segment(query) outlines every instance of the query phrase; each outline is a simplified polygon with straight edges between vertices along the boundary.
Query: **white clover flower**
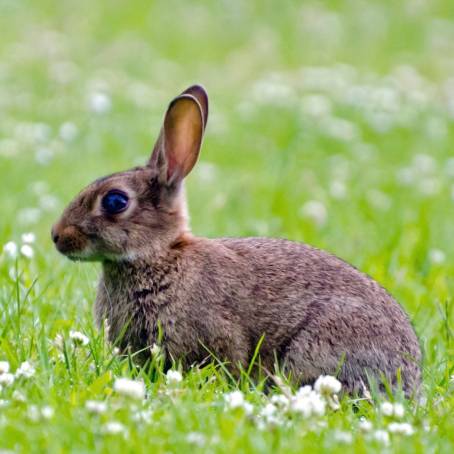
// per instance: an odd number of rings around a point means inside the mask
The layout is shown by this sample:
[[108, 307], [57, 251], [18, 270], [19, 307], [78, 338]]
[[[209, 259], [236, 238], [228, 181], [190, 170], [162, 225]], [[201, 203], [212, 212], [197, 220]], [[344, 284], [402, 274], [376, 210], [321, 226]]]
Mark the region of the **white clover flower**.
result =
[[82, 333], [77, 331], [70, 331], [70, 338], [76, 346], [77, 345], [86, 346], [89, 342], [89, 338]]
[[181, 373], [179, 371], [170, 369], [170, 370], [167, 371], [166, 376], [166, 380], [167, 384], [171, 385], [176, 384], [181, 382], [183, 378]]
[[12, 398], [17, 401], [20, 402], [26, 402], [26, 397], [23, 393], [18, 390], [14, 390], [13, 395], [12, 393]]
[[196, 432], [189, 432], [186, 437], [186, 441], [191, 444], [198, 445], [196, 446], [203, 447], [206, 443], [206, 438], [202, 433]]
[[12, 241], [8, 241], [3, 247], [3, 249], [4, 253], [5, 253], [11, 257], [14, 258], [17, 256], [18, 248], [17, 244], [14, 242]]
[[155, 356], [159, 355], [161, 352], [161, 347], [155, 343], [154, 342], [150, 350], [152, 355]]
[[117, 378], [114, 383], [114, 390], [119, 394], [136, 399], [141, 400], [145, 399], [145, 385], [143, 381], [129, 379], [127, 378]]
[[314, 390], [320, 394], [323, 395], [331, 396], [332, 394], [336, 394], [340, 392], [342, 387], [341, 382], [332, 376], [326, 375], [327, 376], [321, 375], [317, 379], [314, 385]]
[[389, 402], [383, 402], [380, 407], [382, 414], [389, 417], [394, 417], [398, 419], [400, 419], [404, 416], [405, 412], [405, 410], [404, 406], [400, 403], [395, 403], [393, 404]]
[[390, 445], [389, 444], [389, 434], [387, 431], [383, 430], [375, 430], [377, 431], [373, 432], [372, 437], [373, 439], [386, 446]]
[[412, 425], [408, 423], [402, 422], [404, 423], [394, 422], [393, 422], [388, 425], [388, 428], [389, 432], [402, 435], [409, 436], [413, 435], [414, 433], [414, 429]]
[[6, 373], [8, 373], [10, 369], [10, 365], [8, 361], [0, 361], [0, 375]]
[[392, 403], [388, 402], [384, 402], [380, 404], [380, 409], [383, 415], [388, 416], [392, 416], [394, 412], [394, 408]]
[[54, 156], [54, 152], [49, 148], [41, 146], [36, 150], [35, 155], [35, 159], [38, 164], [43, 165], [47, 165], [50, 163]]
[[2, 373], [4, 374], [0, 374], [0, 385], [9, 386], [13, 384], [15, 378], [13, 374], [9, 373]]
[[270, 403], [269, 403], [259, 412], [259, 417], [263, 418], [267, 424], [276, 425], [281, 425], [283, 421], [282, 420], [278, 411], [278, 409], [274, 404]]
[[31, 378], [35, 373], [35, 368], [28, 361], [24, 361], [16, 371], [15, 375], [18, 377]]
[[330, 185], [329, 190], [332, 197], [340, 200], [345, 198], [347, 194], [347, 189], [345, 184], [341, 181], [332, 181]]
[[27, 207], [22, 209], [18, 212], [17, 216], [19, 223], [24, 224], [32, 224], [36, 223], [40, 219], [42, 215], [42, 211], [38, 208], [34, 207]]
[[103, 114], [109, 112], [111, 108], [112, 103], [110, 98], [107, 94], [100, 92], [94, 92], [90, 97], [89, 103], [90, 109], [94, 112], [99, 114]]
[[353, 438], [352, 433], [344, 431], [338, 430], [334, 432], [334, 438], [337, 442], [347, 444], [351, 444], [353, 440]]
[[434, 264], [441, 264], [445, 261], [446, 257], [444, 252], [442, 250], [433, 248], [429, 252], [429, 260]]
[[63, 350], [64, 343], [64, 339], [62, 335], [57, 333], [54, 339], [53, 344], [57, 349], [62, 350]]
[[110, 421], [103, 426], [103, 431], [104, 433], [114, 435], [123, 433], [127, 432], [125, 427], [122, 423], [115, 421]]
[[40, 418], [41, 416], [39, 408], [35, 405], [30, 405], [32, 406], [29, 406], [27, 413], [29, 419], [35, 422], [37, 422]]
[[70, 142], [74, 140], [77, 136], [78, 132], [78, 128], [77, 127], [74, 123], [70, 122], [65, 122], [60, 126], [59, 133], [60, 138], [66, 142]]
[[234, 391], [226, 394], [224, 394], [224, 401], [229, 408], [232, 409], [243, 407], [243, 406], [245, 402], [244, 396], [242, 392], [238, 390]]
[[327, 219], [327, 214], [328, 216], [327, 210], [325, 206], [322, 202], [314, 200], [310, 200], [303, 205], [300, 210], [300, 214], [304, 217], [311, 219], [316, 225], [321, 226], [325, 224]]
[[240, 390], [237, 390], [223, 395], [224, 401], [228, 409], [232, 409], [242, 408], [244, 412], [248, 415], [252, 414], [254, 409], [253, 405], [245, 400], [244, 395]]
[[301, 414], [305, 417], [308, 418], [314, 415], [316, 416], [320, 416], [324, 415], [326, 407], [326, 403], [322, 396], [316, 392], [312, 390], [310, 386], [305, 386], [301, 388], [293, 398], [291, 402], [291, 409], [296, 412]]
[[90, 413], [101, 414], [106, 412], [107, 410], [107, 405], [104, 401], [87, 400], [85, 403], [85, 407]]
[[405, 409], [403, 405], [400, 403], [394, 403], [393, 407], [393, 411], [394, 417], [399, 419], [403, 418], [405, 413]]
[[359, 422], [358, 425], [359, 429], [363, 432], [369, 432], [372, 430], [373, 426], [371, 422], [365, 418], [363, 417], [361, 417]]
[[35, 242], [36, 238], [35, 234], [31, 232], [29, 232], [21, 235], [21, 239], [23, 243], [27, 243], [30, 244]]
[[270, 400], [274, 404], [278, 407], [284, 408], [288, 406], [290, 402], [287, 396], [286, 396], [282, 394], [275, 394], [277, 395], [273, 395]]
[[149, 425], [152, 421], [153, 411], [150, 409], [146, 409], [137, 412], [132, 415], [132, 419], [137, 422], [143, 422]]
[[21, 246], [20, 250], [21, 254], [27, 258], [31, 259], [34, 255], [34, 251], [32, 247], [28, 244], [25, 244]]
[[54, 415], [54, 410], [52, 407], [48, 406], [44, 406], [41, 410], [41, 414], [44, 419], [51, 419]]

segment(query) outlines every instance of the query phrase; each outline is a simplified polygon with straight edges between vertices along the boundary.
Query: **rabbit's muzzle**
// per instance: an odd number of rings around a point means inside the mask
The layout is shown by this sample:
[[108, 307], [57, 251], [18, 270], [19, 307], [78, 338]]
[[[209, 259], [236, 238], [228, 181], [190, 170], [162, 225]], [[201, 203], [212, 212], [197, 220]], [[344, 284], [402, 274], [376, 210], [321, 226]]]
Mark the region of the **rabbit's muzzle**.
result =
[[52, 227], [51, 234], [52, 239], [58, 251], [67, 257], [82, 255], [88, 244], [87, 238], [76, 226], [57, 223]]

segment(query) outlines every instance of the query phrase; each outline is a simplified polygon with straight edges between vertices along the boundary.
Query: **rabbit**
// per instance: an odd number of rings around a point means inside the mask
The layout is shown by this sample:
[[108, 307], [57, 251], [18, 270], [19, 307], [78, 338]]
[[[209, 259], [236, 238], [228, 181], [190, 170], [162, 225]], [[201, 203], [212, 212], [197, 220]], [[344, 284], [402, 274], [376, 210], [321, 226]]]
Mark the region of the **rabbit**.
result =
[[417, 337], [405, 312], [389, 293], [370, 277], [333, 255], [305, 244], [282, 239], [258, 238], [231, 238], [209, 239], [195, 236], [190, 232], [183, 181], [196, 164], [208, 118], [208, 96], [203, 87], [194, 84], [171, 101], [165, 114], [162, 128], [149, 160], [145, 165], [98, 179], [83, 189], [64, 211], [60, 219], [52, 228], [51, 237], [58, 251], [73, 261], [101, 261], [102, 269], [94, 309], [97, 325], [108, 322], [110, 341], [119, 343], [120, 347], [150, 358], [150, 349], [158, 340], [166, 357], [179, 362], [183, 369], [202, 362], [212, 354], [236, 372], [248, 366], [260, 341], [260, 363], [267, 372], [278, 366], [295, 384], [311, 384], [322, 374], [337, 375], [347, 393], [363, 394], [374, 381], [382, 391], [389, 385], [394, 389], [401, 388], [407, 396], [416, 394], [421, 384], [420, 362], [421, 354]]

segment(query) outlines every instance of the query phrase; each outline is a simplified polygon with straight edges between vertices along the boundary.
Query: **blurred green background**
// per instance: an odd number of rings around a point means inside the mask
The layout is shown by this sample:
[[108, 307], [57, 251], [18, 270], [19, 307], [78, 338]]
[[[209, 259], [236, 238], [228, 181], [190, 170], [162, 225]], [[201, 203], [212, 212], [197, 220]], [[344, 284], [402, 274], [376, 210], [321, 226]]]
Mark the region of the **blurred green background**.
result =
[[[35, 232], [34, 258], [19, 257], [28, 283], [38, 278], [35, 304], [23, 308], [24, 340], [39, 328], [54, 336], [58, 320], [72, 320], [89, 327], [98, 266], [70, 263], [55, 252], [48, 231], [65, 205], [82, 187], [99, 176], [145, 162], [157, 136], [167, 102], [192, 83], [202, 83], [210, 94], [210, 119], [200, 160], [187, 182], [193, 233], [208, 236], [277, 236], [303, 241], [333, 252], [375, 277], [396, 296], [410, 314], [424, 347], [427, 387], [443, 384], [453, 367], [452, 328], [454, 187], [454, 2], [447, 0], [360, 1], [173, 1], [26, 1], [0, 0], [0, 175], [1, 182], [0, 247], [12, 240], [20, 246], [22, 233]], [[11, 315], [11, 262], [6, 251], [0, 257], [4, 321]], [[14, 346], [16, 342], [7, 330], [3, 335]]]

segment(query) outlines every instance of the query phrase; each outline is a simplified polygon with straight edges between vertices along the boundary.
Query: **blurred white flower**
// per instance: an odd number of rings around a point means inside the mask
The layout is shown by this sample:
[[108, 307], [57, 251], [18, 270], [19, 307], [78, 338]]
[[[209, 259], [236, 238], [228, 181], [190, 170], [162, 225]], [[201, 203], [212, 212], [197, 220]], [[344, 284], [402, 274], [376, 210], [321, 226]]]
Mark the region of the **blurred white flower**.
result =
[[437, 163], [435, 159], [431, 156], [423, 153], [419, 153], [414, 156], [412, 165], [415, 170], [422, 174], [432, 173], [436, 168]]
[[277, 395], [273, 395], [270, 400], [274, 404], [278, 407], [284, 408], [288, 406], [290, 402], [288, 398], [285, 395], [281, 394], [275, 394]]
[[14, 375], [10, 373], [2, 373], [4, 374], [0, 374], [0, 385], [8, 386], [14, 383], [14, 379], [15, 379]]
[[110, 97], [106, 94], [101, 92], [95, 92], [90, 96], [89, 105], [90, 109], [94, 112], [99, 114], [103, 114], [109, 112], [111, 108], [112, 104]]
[[54, 414], [54, 410], [52, 407], [48, 406], [44, 406], [41, 410], [41, 414], [44, 419], [50, 419], [52, 418]]
[[432, 177], [426, 177], [419, 180], [419, 190], [423, 195], [430, 196], [435, 195], [439, 193], [441, 189], [441, 182], [438, 178]]
[[64, 345], [64, 339], [62, 335], [60, 334], [56, 334], [55, 338], [53, 342], [53, 344], [57, 349], [62, 350]]
[[388, 416], [392, 416], [393, 414], [394, 408], [392, 403], [388, 402], [384, 402], [380, 404], [380, 409], [383, 415]]
[[334, 433], [334, 438], [337, 442], [347, 444], [351, 444], [353, 440], [353, 437], [351, 433], [349, 432], [338, 430], [337, 429]]
[[170, 370], [167, 371], [166, 376], [166, 381], [168, 385], [176, 384], [182, 381], [182, 375], [179, 371], [170, 369]]
[[70, 338], [76, 346], [77, 345], [85, 346], [89, 344], [89, 339], [87, 336], [80, 332], [76, 331], [70, 331]]
[[24, 361], [16, 371], [15, 375], [18, 377], [31, 378], [35, 373], [35, 368], [28, 361]]
[[32, 247], [28, 244], [25, 244], [21, 246], [20, 250], [21, 254], [27, 258], [31, 259], [34, 255], [34, 251]]
[[394, 417], [398, 419], [402, 418], [403, 417], [405, 413], [405, 409], [403, 405], [402, 404], [397, 402], [397, 403], [384, 402], [380, 405], [380, 409], [383, 415], [390, 417]]
[[64, 122], [60, 127], [59, 134], [61, 139], [65, 141], [65, 142], [69, 142], [73, 140], [77, 137], [78, 132], [78, 128], [77, 127], [74, 123], [70, 122]]
[[405, 409], [403, 405], [400, 403], [394, 403], [393, 407], [393, 411], [394, 417], [399, 419], [403, 418], [405, 413]]
[[38, 164], [44, 165], [48, 165], [52, 159], [54, 155], [53, 151], [50, 149], [45, 147], [41, 147], [36, 150], [35, 155], [35, 159]]
[[230, 393], [224, 394], [224, 401], [227, 408], [232, 409], [242, 408], [246, 414], [251, 414], [253, 410], [253, 406], [245, 400], [244, 395], [239, 389]]
[[372, 207], [380, 210], [385, 211], [389, 209], [392, 205], [392, 201], [390, 197], [382, 191], [376, 189], [372, 189], [366, 192], [366, 196], [369, 203]]
[[161, 347], [155, 343], [153, 343], [153, 344], [150, 351], [153, 356], [156, 356], [160, 354], [161, 352]]
[[24, 224], [33, 224], [37, 222], [40, 218], [42, 214], [40, 208], [28, 207], [24, 208], [19, 211], [17, 216], [19, 223]]
[[8, 255], [13, 258], [17, 256], [18, 248], [17, 244], [15, 242], [11, 241], [8, 241], [3, 247], [3, 251]]
[[329, 395], [336, 394], [340, 392], [342, 387], [341, 382], [332, 376], [326, 375], [321, 375], [316, 379], [314, 386], [315, 391], [322, 395]]
[[296, 412], [301, 414], [305, 417], [308, 418], [312, 416], [321, 416], [325, 414], [326, 403], [320, 394], [312, 390], [311, 386], [305, 386], [300, 388], [296, 394], [291, 401], [291, 409]]
[[8, 361], [0, 361], [0, 375], [6, 373], [8, 373], [10, 369], [10, 365]]
[[115, 421], [110, 421], [103, 426], [103, 431], [104, 433], [114, 435], [123, 433], [127, 432], [125, 427], [122, 423]]
[[335, 139], [346, 141], [352, 141], [359, 137], [359, 130], [357, 126], [353, 123], [347, 120], [339, 118], [332, 117], [328, 117], [323, 122], [321, 127], [323, 131], [329, 136]]
[[337, 181], [332, 181], [329, 188], [329, 191], [332, 197], [340, 200], [345, 198], [347, 193], [346, 185], [341, 181], [335, 180]]
[[87, 400], [85, 403], [85, 407], [90, 413], [101, 414], [106, 412], [107, 410], [107, 405], [104, 401]]
[[331, 113], [332, 108], [330, 99], [323, 95], [314, 94], [310, 94], [303, 97], [301, 101], [301, 107], [304, 113], [314, 117], [328, 117]]
[[145, 385], [143, 381], [129, 379], [127, 378], [117, 378], [114, 383], [114, 390], [119, 394], [136, 399], [141, 400], [145, 399]]
[[27, 243], [30, 244], [35, 242], [36, 237], [34, 233], [30, 232], [29, 232], [21, 235], [21, 239], [23, 243]]
[[433, 248], [429, 252], [429, 260], [434, 264], [441, 264], [445, 261], [446, 257], [444, 252], [442, 250]]
[[58, 198], [53, 195], [49, 194], [45, 194], [40, 197], [39, 201], [39, 205], [41, 209], [45, 211], [50, 212], [54, 210], [58, 207], [59, 203], [59, 202]]
[[383, 430], [375, 430], [377, 431], [373, 432], [372, 437], [373, 439], [386, 446], [390, 445], [389, 444], [389, 435], [387, 431]]
[[372, 430], [373, 426], [371, 422], [363, 417], [361, 417], [359, 422], [358, 425], [359, 429], [363, 432], [369, 432]]
[[29, 419], [35, 422], [36, 422], [40, 419], [41, 415], [39, 408], [35, 405], [30, 405], [28, 408], [27, 414]]
[[300, 210], [300, 214], [304, 217], [310, 218], [313, 221], [319, 226], [321, 226], [326, 223], [328, 213], [326, 208], [324, 204], [318, 201], [314, 200], [310, 200], [303, 205]]
[[186, 437], [186, 441], [191, 444], [197, 445], [199, 447], [203, 447], [206, 443], [206, 438], [202, 433], [196, 432], [189, 432]]
[[135, 421], [139, 422], [143, 422], [147, 424], [151, 424], [152, 420], [153, 413], [151, 409], [144, 409], [146, 410], [137, 411], [137, 412], [133, 414], [132, 419]]
[[12, 398], [17, 401], [20, 402], [26, 402], [26, 397], [23, 393], [18, 390], [14, 390], [13, 395], [12, 393]]
[[267, 425], [280, 425], [283, 423], [283, 419], [281, 417], [277, 407], [273, 404], [271, 403], [267, 403], [262, 409], [259, 414], [259, 417], [263, 419]]
[[389, 432], [403, 435], [410, 436], [414, 434], [414, 429], [412, 425], [408, 423], [402, 422], [404, 423], [395, 422], [393, 422], [388, 425], [388, 428]]

